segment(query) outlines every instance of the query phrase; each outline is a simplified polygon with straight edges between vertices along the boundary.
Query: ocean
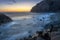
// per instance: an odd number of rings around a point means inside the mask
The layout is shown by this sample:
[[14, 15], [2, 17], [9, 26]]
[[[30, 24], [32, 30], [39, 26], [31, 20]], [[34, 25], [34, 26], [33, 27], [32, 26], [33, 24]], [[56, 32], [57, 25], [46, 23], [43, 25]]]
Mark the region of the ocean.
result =
[[52, 21], [51, 20], [50, 18], [52, 14], [53, 15], [56, 13], [24, 13], [20, 12], [22, 13], [16, 12], [9, 12], [11, 13], [6, 12], [4, 13], [2, 13], [10, 17], [13, 21], [2, 25], [0, 27], [0, 33], [1, 31], [0, 36], [0, 40], [17, 40], [22, 38], [27, 37], [30, 35], [34, 35], [37, 31], [43, 31], [44, 30], [44, 26]]

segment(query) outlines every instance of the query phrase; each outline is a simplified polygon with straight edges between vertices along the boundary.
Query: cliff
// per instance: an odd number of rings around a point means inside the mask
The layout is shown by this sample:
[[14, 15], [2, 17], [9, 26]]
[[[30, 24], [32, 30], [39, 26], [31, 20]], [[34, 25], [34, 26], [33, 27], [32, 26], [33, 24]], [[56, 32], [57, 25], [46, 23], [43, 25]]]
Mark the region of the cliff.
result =
[[60, 0], [44, 0], [39, 3], [37, 3], [37, 6], [36, 4], [33, 8], [32, 6], [31, 12], [59, 12], [60, 10]]

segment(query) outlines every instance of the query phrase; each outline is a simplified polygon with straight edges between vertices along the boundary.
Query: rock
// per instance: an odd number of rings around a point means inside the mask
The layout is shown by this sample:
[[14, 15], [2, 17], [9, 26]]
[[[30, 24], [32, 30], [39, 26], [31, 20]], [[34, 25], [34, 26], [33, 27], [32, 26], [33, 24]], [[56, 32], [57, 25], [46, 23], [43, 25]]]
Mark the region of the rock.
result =
[[45, 29], [51, 29], [53, 31], [57, 31], [60, 27], [60, 13], [56, 13], [55, 15], [51, 15], [50, 18], [50, 22], [45, 25]]
[[60, 10], [60, 0], [44, 0], [39, 3], [37, 3], [37, 6], [36, 4], [33, 8], [32, 6], [31, 12], [59, 12]]
[[48, 4], [44, 1], [43, 1], [39, 3], [31, 9], [31, 12], [42, 12], [50, 10], [49, 9]]
[[0, 25], [4, 24], [5, 23], [11, 22], [13, 20], [11, 19], [7, 16], [1, 13], [0, 14]]
[[52, 32], [51, 35], [51, 40], [60, 40], [60, 31], [54, 31], [56, 32]]
[[[45, 28], [50, 29], [50, 32], [49, 30], [50, 34], [51, 40], [60, 40], [60, 22], [59, 21], [55, 21], [57, 22], [50, 23], [45, 26]], [[47, 31], [48, 31], [48, 30], [47, 29]]]

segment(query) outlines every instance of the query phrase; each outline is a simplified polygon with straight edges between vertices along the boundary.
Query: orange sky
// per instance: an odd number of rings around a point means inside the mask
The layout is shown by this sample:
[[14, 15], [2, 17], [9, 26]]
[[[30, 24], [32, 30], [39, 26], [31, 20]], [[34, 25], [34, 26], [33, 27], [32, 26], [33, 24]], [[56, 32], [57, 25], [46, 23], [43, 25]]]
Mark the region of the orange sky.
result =
[[39, 2], [43, 1], [41, 0], [0, 0], [0, 12], [30, 12], [30, 11], [32, 8], [34, 6]]
[[30, 12], [31, 8], [32, 7], [8, 7], [6, 8], [2, 8], [0, 11], [3, 12]]
[[32, 7], [18, 7], [20, 8], [14, 7], [8, 7], [6, 8], [2, 8], [0, 11], [1, 12], [30, 12], [31, 8]]
[[33, 6], [28, 4], [18, 5], [20, 4], [17, 4], [13, 5], [7, 5], [0, 7], [0, 12], [30, 12], [30, 11]]

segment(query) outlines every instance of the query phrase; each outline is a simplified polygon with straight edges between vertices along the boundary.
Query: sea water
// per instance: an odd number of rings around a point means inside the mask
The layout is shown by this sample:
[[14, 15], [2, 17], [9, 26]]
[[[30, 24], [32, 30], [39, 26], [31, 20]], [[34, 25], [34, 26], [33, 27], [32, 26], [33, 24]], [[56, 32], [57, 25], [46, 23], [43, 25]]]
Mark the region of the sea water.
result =
[[54, 15], [54, 13], [19, 13], [15, 12], [17, 13], [13, 12], [15, 13], [11, 12], [9, 13], [3, 13], [6, 15], [10, 17], [13, 21], [9, 23], [4, 24], [0, 26], [0, 40], [15, 40], [20, 39], [26, 37], [28, 37], [29, 35], [33, 35], [37, 32], [35, 31], [43, 31], [44, 30], [44, 26], [48, 23], [51, 22], [50, 17], [52, 15]]

